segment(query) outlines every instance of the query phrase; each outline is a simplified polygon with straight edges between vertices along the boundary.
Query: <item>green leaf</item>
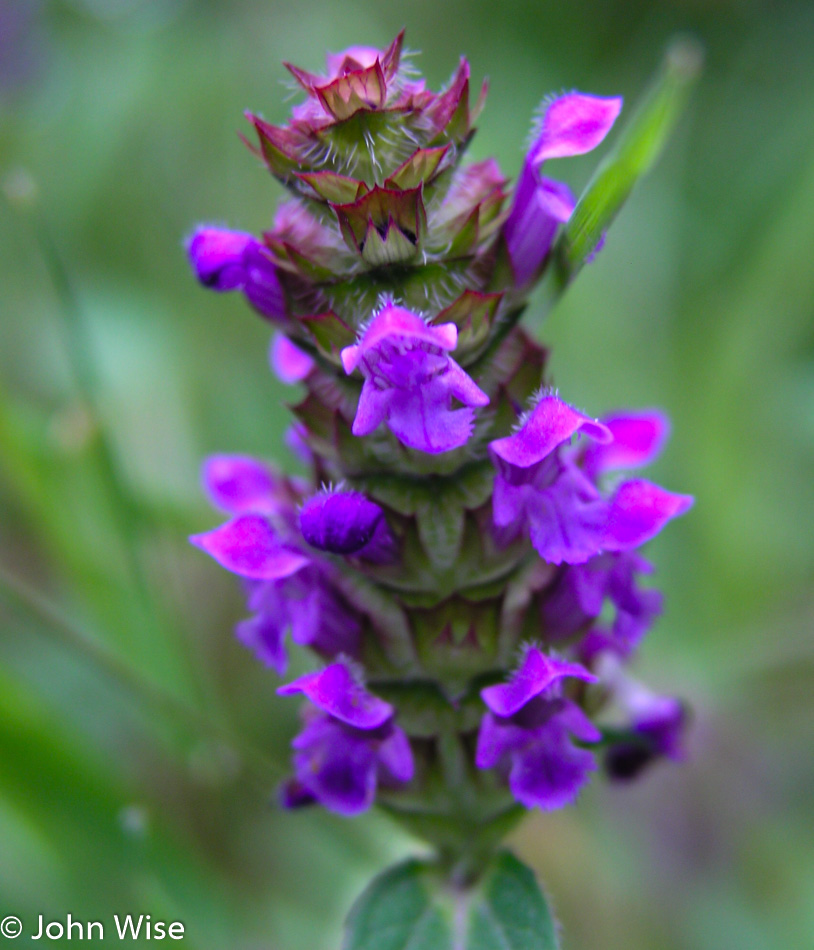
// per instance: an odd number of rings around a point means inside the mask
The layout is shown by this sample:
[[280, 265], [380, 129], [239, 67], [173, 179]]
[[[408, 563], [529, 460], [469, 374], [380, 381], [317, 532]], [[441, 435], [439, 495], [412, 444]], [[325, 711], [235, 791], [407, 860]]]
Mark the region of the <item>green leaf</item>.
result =
[[546, 900], [531, 870], [510, 853], [503, 851], [493, 859], [485, 875], [479, 882], [471, 898], [465, 942], [462, 946], [467, 950], [555, 950], [559, 946], [555, 924]]
[[559, 950], [556, 927], [549, 908], [532, 871], [511, 854], [503, 850], [494, 856], [472, 886], [463, 884], [456, 880], [478, 866], [474, 853], [459, 866], [445, 872], [442, 867], [425, 861], [409, 860], [388, 870], [374, 880], [357, 900], [347, 920], [343, 950]]
[[554, 249], [557, 284], [562, 288], [572, 281], [598, 245], [604, 233], [630, 194], [636, 182], [652, 168], [682, 113], [690, 92], [700, 73], [703, 53], [694, 41], [681, 38], [668, 49], [662, 69], [641, 106], [624, 130], [613, 151], [600, 166], [578, 202]]
[[409, 860], [386, 871], [375, 879], [361, 895], [352, 909], [346, 923], [343, 950], [452, 950], [453, 946], [450, 924], [437, 897], [441, 891], [441, 879], [436, 869], [428, 863], [415, 860]]

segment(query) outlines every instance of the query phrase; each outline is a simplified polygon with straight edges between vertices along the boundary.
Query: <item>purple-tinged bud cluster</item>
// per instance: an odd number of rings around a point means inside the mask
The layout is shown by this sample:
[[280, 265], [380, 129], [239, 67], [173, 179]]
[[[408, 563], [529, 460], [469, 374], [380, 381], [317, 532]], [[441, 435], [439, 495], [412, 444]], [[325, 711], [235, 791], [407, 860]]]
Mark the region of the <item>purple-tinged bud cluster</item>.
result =
[[293, 775], [281, 792], [290, 807], [316, 802], [342, 814], [357, 814], [377, 800], [410, 828], [446, 849], [465, 848], [521, 805], [552, 810], [572, 802], [601, 760], [613, 778], [632, 778], [655, 758], [680, 759], [686, 714], [681, 702], [649, 693], [624, 669], [662, 608], [662, 595], [645, 582], [654, 570], [639, 550], [693, 502], [630, 473], [652, 462], [666, 442], [670, 425], [660, 411], [618, 412], [598, 420], [571, 406], [550, 389], [546, 352], [516, 322], [575, 203], [566, 186], [541, 175], [545, 161], [587, 153], [602, 143], [619, 115], [622, 100], [571, 93], [546, 101], [513, 192], [494, 160], [462, 164], [481, 102], [469, 106], [469, 65], [463, 60], [445, 90], [435, 94], [405, 66], [400, 35], [385, 51], [359, 46], [328, 57], [324, 76], [288, 66], [307, 98], [284, 127], [250, 116], [265, 165], [292, 195], [279, 209], [271, 229], [258, 237], [206, 226], [195, 232], [187, 248], [200, 283], [219, 291], [236, 290], [276, 325], [269, 360], [280, 381], [301, 388], [287, 442], [308, 470], [307, 478], [288, 478], [262, 462], [239, 455], [215, 456], [205, 466], [203, 486], [230, 521], [191, 540], [245, 583], [251, 616], [236, 626], [239, 640], [282, 676], [286, 668], [286, 637], [310, 649], [324, 665], [278, 691], [305, 697], [302, 732], [294, 739]]

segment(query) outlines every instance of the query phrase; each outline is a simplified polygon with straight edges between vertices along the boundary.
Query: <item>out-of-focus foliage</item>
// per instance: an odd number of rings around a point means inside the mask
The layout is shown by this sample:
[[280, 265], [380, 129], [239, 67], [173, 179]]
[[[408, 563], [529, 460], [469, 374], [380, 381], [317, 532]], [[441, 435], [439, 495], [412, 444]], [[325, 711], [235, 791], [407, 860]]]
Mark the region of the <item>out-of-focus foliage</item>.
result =
[[[327, 950], [337, 945], [341, 915], [371, 873], [412, 846], [381, 817], [347, 821], [322, 813], [282, 814], [268, 804], [285, 764], [297, 706], [274, 696], [275, 681], [233, 640], [229, 630], [243, 609], [233, 582], [185, 542], [186, 534], [215, 524], [198, 490], [198, 461], [213, 450], [251, 452], [295, 464], [281, 445], [291, 399], [266, 368], [268, 329], [238, 299], [203, 293], [188, 274], [181, 238], [201, 218], [257, 232], [269, 224], [280, 191], [236, 137], [244, 107], [281, 121], [287, 111], [281, 59], [318, 69], [325, 49], [387, 42], [403, 24], [432, 83], [444, 82], [463, 51], [493, 83], [472, 156], [497, 155], [506, 173], [517, 173], [531, 113], [545, 92], [571, 87], [635, 101], [675, 29], [692, 32], [707, 48], [707, 71], [661, 162], [619, 215], [600, 254], [537, 332], [552, 344], [555, 382], [595, 414], [623, 405], [663, 405], [674, 417], [674, 436], [656, 480], [698, 496], [695, 510], [651, 546], [669, 607], [640, 657], [650, 679], [694, 703], [693, 757], [685, 767], [662, 766], [634, 789], [593, 786], [574, 810], [529, 819], [513, 843], [544, 878], [572, 949], [759, 950], [814, 945], [814, 597], [814, 266], [814, 6], [808, 3], [713, 0], [607, 0], [380, 4], [365, 0], [284, 4], [274, 0], [7, 0], [0, 9], [0, 566], [0, 916], [102, 919], [129, 912], [185, 921], [187, 947]], [[583, 187], [591, 164], [573, 161], [572, 186]]]

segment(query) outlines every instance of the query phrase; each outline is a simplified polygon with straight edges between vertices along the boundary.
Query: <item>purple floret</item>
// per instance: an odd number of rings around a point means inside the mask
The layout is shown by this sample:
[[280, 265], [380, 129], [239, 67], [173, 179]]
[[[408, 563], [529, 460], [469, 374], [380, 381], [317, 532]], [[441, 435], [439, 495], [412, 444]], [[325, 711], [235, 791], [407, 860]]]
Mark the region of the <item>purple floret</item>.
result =
[[[341, 814], [354, 815], [372, 806], [378, 784], [395, 785], [412, 780], [414, 768], [412, 752], [406, 734], [393, 722], [394, 708], [367, 691], [344, 663], [338, 662], [319, 672], [309, 674], [277, 690], [282, 695], [303, 693], [315, 708], [306, 710], [305, 729], [293, 740], [295, 779], [293, 787], [303, 789], [326, 807]], [[302, 796], [288, 796], [294, 805], [302, 804]]]
[[586, 742], [595, 742], [602, 736], [577, 705], [562, 696], [561, 681], [569, 677], [591, 682], [597, 679], [582, 666], [544, 655], [541, 650], [533, 646], [527, 649], [522, 665], [509, 682], [484, 689], [481, 695], [489, 710], [483, 717], [476, 750], [476, 765], [481, 768], [497, 768], [506, 775], [511, 791], [522, 804], [547, 810], [561, 807], [573, 801], [595, 766], [593, 753], [573, 745], [573, 738]]
[[[475, 423], [472, 407], [486, 406], [490, 399], [448, 354], [456, 348], [458, 327], [451, 323], [431, 327], [417, 315], [389, 302], [374, 318], [358, 343], [342, 350], [342, 363], [348, 375], [358, 368], [365, 378], [352, 430], [356, 436], [370, 435], [384, 421], [404, 445], [433, 454], [448, 451], [467, 443]], [[463, 408], [452, 408], [452, 398], [463, 404]]]

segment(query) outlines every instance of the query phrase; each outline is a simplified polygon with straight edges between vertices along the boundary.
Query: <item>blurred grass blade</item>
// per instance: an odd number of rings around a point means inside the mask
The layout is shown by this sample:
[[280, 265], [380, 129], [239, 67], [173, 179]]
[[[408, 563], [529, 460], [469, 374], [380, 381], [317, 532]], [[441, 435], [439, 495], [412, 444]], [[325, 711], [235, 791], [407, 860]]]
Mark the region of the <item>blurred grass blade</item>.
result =
[[628, 197], [637, 181], [652, 168], [680, 117], [696, 80], [700, 75], [703, 58], [702, 49], [696, 41], [683, 37], [668, 48], [662, 68], [640, 107], [625, 128], [611, 153], [602, 163], [579, 200], [554, 249], [554, 265], [558, 288], [562, 290], [572, 281], [597, 247], [604, 233]]

